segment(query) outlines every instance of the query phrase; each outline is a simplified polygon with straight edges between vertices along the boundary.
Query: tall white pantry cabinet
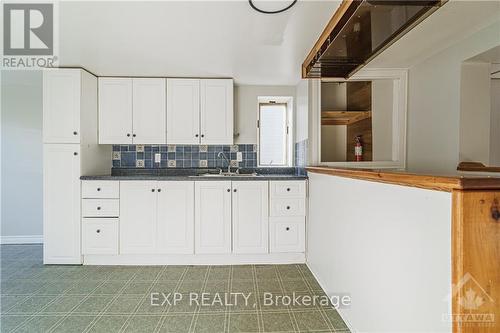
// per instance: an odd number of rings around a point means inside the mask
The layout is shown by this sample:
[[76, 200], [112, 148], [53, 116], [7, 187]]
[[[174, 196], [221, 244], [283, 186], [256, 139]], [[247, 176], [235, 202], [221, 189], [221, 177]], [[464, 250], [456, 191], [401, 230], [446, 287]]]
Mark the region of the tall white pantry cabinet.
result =
[[101, 174], [108, 172], [111, 161], [111, 155], [110, 146], [98, 146], [97, 77], [81, 69], [46, 69], [43, 74], [43, 200], [44, 264], [82, 264], [81, 245], [81, 186], [80, 175]]

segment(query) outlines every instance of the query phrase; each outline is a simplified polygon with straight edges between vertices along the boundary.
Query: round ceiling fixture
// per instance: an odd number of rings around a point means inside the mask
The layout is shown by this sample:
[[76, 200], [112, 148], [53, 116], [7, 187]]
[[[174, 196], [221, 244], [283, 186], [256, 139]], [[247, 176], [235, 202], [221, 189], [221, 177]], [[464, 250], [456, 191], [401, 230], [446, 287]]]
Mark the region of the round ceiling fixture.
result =
[[249, 0], [249, 3], [252, 8], [257, 11], [264, 14], [275, 14], [283, 12], [289, 9], [294, 6], [297, 2], [297, 0], [293, 0], [287, 7], [275, 10], [265, 10], [257, 7], [254, 3], [255, 0]]

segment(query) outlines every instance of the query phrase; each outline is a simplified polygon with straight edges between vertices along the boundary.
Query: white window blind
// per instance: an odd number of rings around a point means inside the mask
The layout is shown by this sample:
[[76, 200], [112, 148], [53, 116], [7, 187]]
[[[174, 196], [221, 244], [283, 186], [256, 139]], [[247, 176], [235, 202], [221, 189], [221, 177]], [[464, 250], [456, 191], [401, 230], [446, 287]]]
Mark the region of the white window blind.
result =
[[287, 109], [286, 104], [260, 104], [259, 113], [259, 164], [262, 166], [283, 166], [287, 165]]

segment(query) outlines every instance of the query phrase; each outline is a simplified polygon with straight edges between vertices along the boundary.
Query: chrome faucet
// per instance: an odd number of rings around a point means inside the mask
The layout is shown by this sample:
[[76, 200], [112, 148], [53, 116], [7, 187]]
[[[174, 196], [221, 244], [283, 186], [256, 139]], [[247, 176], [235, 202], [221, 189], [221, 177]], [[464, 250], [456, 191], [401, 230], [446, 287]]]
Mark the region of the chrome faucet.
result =
[[[222, 152], [222, 151], [218, 153], [217, 157], [220, 158], [222, 157], [223, 158], [226, 160], [228, 167], [227, 173], [229, 174], [231, 172], [230, 167], [231, 169], [231, 165], [230, 161], [224, 152]], [[221, 171], [222, 173], [222, 168]]]

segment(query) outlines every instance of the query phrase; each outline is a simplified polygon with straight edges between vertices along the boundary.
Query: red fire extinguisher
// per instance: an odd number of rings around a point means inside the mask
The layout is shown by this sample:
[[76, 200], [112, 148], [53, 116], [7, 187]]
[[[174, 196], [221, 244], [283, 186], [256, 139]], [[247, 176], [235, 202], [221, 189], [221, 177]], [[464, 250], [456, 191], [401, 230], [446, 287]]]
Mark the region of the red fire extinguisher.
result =
[[355, 141], [354, 153], [356, 161], [358, 162], [363, 160], [363, 149], [362, 140], [361, 136], [356, 136]]

